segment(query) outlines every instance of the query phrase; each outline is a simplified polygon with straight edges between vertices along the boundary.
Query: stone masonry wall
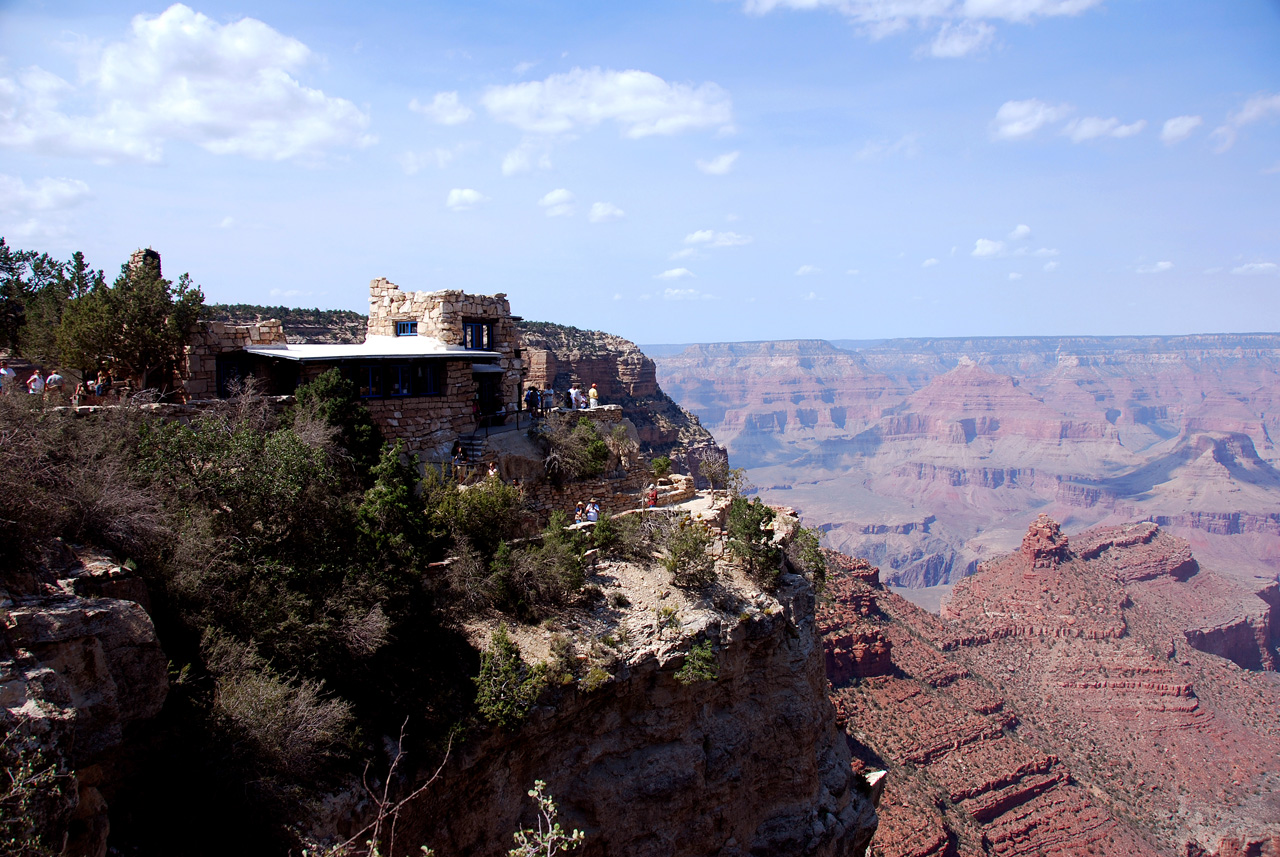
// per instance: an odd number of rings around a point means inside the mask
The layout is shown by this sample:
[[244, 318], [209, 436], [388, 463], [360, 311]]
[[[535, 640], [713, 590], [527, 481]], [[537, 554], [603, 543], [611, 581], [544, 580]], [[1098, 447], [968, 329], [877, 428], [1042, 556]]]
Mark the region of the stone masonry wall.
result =
[[286, 340], [281, 321], [272, 319], [252, 324], [232, 324], [221, 322], [202, 322], [192, 333], [184, 349], [180, 369], [185, 401], [218, 397], [216, 361], [217, 355], [242, 350], [249, 346], [286, 345]]
[[434, 337], [449, 345], [463, 345], [463, 323], [469, 321], [485, 321], [493, 324], [493, 342], [491, 350], [500, 354], [499, 364], [504, 372], [502, 383], [502, 402], [510, 406], [519, 398], [524, 367], [521, 351], [520, 334], [511, 315], [510, 306], [505, 294], [489, 296], [467, 294], [458, 290], [444, 290], [428, 292], [405, 292], [385, 278], [375, 278], [370, 284], [368, 335], [394, 336], [398, 321], [418, 321], [418, 335]]

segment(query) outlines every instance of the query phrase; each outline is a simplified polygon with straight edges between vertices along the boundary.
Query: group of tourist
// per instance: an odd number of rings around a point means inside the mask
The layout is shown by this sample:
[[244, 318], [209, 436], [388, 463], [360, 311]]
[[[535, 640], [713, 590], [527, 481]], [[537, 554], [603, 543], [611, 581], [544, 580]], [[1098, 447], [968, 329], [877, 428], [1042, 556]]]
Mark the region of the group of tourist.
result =
[[[22, 385], [29, 394], [35, 395], [60, 396], [66, 389], [66, 380], [62, 374], [56, 370], [52, 371], [47, 375], [42, 375], [39, 369], [34, 369]], [[8, 360], [0, 360], [0, 392], [7, 393], [18, 389], [19, 382], [17, 378], [17, 374], [9, 365]]]
[[598, 502], [594, 497], [585, 504], [581, 501], [576, 504], [574, 516], [574, 523], [595, 522], [599, 520], [601, 510]]
[[[556, 408], [556, 391], [552, 388], [541, 389], [531, 385], [526, 391], [523, 401], [525, 408], [535, 416], [543, 416], [546, 412]], [[599, 405], [600, 394], [597, 385], [593, 383], [585, 392], [575, 382], [565, 394], [563, 406], [568, 409], [574, 410], [594, 408]]]

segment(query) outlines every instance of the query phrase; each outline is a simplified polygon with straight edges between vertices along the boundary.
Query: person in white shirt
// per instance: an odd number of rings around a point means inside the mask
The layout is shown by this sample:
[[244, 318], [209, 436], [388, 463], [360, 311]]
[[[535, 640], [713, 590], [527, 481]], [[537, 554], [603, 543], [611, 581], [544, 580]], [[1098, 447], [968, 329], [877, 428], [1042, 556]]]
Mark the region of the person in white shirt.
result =
[[38, 370], [33, 372], [26, 382], [27, 389], [30, 394], [42, 394], [44, 391], [44, 381]]
[[7, 360], [0, 360], [0, 391], [2, 391], [10, 385], [16, 382], [16, 373], [9, 366]]

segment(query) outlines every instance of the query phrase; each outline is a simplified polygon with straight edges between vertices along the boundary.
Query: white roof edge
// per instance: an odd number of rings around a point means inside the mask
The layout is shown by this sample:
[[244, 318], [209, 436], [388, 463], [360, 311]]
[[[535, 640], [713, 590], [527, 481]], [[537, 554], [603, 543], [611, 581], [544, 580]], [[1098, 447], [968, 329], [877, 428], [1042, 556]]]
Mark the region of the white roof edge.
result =
[[368, 336], [363, 343], [310, 343], [258, 345], [249, 346], [242, 349], [247, 353], [296, 361], [313, 361], [355, 359], [380, 359], [451, 358], [470, 361], [501, 358], [498, 352], [469, 349], [459, 345], [448, 345], [433, 337], [403, 336], [376, 336]]

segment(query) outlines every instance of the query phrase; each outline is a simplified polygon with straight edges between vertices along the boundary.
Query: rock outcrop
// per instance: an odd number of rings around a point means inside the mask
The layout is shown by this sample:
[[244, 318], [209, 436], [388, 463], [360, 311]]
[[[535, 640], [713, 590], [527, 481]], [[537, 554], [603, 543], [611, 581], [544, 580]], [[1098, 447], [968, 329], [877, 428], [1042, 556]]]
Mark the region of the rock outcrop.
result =
[[[457, 747], [436, 784], [400, 812], [397, 836], [408, 854], [424, 843], [444, 854], [500, 855], [510, 848], [510, 832], [531, 822], [532, 806], [525, 793], [538, 778], [556, 798], [562, 824], [587, 833], [580, 854], [673, 857], [701, 855], [863, 855], [877, 823], [870, 796], [857, 790], [847, 745], [837, 729], [823, 670], [823, 650], [811, 584], [800, 575], [783, 574], [775, 592], [765, 592], [731, 567], [722, 564], [720, 582], [707, 595], [676, 589], [661, 568], [603, 561], [590, 580], [610, 594], [610, 603], [563, 619], [582, 653], [610, 651], [604, 683], [591, 691], [571, 684], [545, 701], [518, 730], [495, 732]], [[676, 674], [697, 642], [712, 644], [717, 678], [686, 683]], [[532, 628], [516, 639], [530, 660], [542, 657], [552, 632]]]
[[64, 798], [63, 806], [51, 808], [41, 827], [66, 836], [67, 854], [104, 856], [110, 827], [107, 810], [113, 789], [121, 787], [121, 770], [129, 768], [129, 732], [160, 714], [168, 691], [167, 662], [146, 609], [145, 585], [108, 556], [54, 543], [42, 565], [0, 592], [0, 698], [5, 729], [34, 738], [31, 747], [50, 765], [69, 774], [70, 780], [56, 792]]
[[555, 390], [561, 397], [575, 382], [585, 390], [595, 383], [600, 395], [600, 403], [621, 404], [625, 415], [635, 425], [643, 450], [652, 455], [670, 455], [674, 460], [685, 457], [674, 453], [679, 449], [714, 446], [712, 435], [699, 424], [698, 420], [674, 402], [658, 385], [655, 363], [632, 342], [612, 334], [547, 323], [521, 322], [524, 356], [527, 367], [523, 385]]
[[[890, 770], [875, 848], [883, 856], [1059, 853], [1197, 855], [1267, 854], [1280, 836], [1280, 814], [1275, 805], [1280, 732], [1274, 717], [1280, 686], [1264, 668], [1275, 644], [1257, 642], [1270, 631], [1270, 604], [1259, 598], [1253, 625], [1228, 620], [1249, 593], [1233, 582], [1200, 568], [1184, 542], [1145, 522], [1088, 531], [1066, 538], [1051, 519], [1033, 522], [1026, 538], [1034, 550], [992, 560], [958, 586], [939, 619], [865, 579], [831, 584], [875, 608], [860, 611], [853, 627], [865, 632], [868, 623], [892, 644], [890, 672], [833, 683], [833, 699], [852, 742], [856, 764]], [[1056, 566], [1032, 568], [1046, 544], [1053, 547]], [[1189, 644], [1197, 631], [1223, 646]], [[827, 639], [837, 641], [843, 629], [833, 626]]]

